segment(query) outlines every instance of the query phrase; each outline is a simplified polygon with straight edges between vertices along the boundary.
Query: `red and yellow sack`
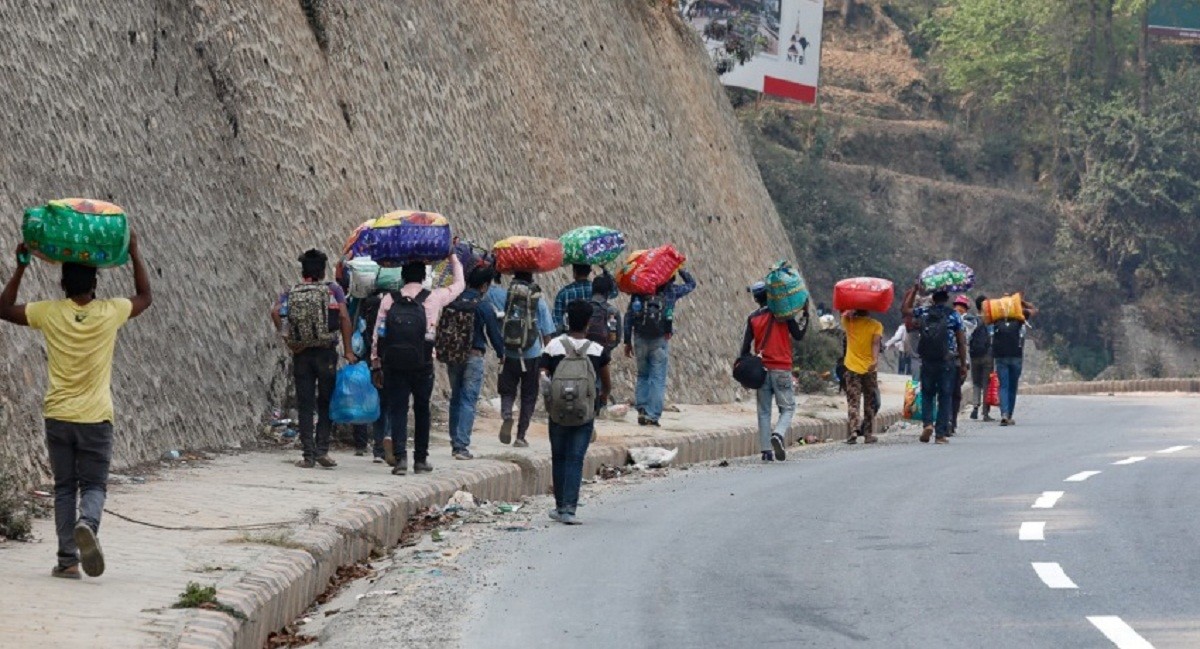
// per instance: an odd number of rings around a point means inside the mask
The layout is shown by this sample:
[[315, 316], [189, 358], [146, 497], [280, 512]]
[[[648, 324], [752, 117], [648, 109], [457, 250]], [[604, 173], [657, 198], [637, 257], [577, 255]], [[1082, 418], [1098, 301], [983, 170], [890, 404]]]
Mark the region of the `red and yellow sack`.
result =
[[535, 273], [548, 272], [556, 269], [563, 265], [564, 251], [562, 243], [557, 240], [524, 236], [513, 236], [496, 242], [493, 248], [496, 271], [502, 274], [509, 274], [517, 272], [530, 272]]
[[662, 286], [670, 281], [682, 267], [686, 260], [685, 256], [668, 243], [660, 247], [648, 250], [641, 250], [633, 252], [617, 272], [615, 277], [619, 290], [632, 295], [652, 295]]
[[982, 313], [985, 324], [991, 324], [1000, 320], [1009, 319], [1024, 322], [1025, 318], [1022, 302], [1022, 296], [1019, 292], [1012, 295], [994, 299], [984, 300]]

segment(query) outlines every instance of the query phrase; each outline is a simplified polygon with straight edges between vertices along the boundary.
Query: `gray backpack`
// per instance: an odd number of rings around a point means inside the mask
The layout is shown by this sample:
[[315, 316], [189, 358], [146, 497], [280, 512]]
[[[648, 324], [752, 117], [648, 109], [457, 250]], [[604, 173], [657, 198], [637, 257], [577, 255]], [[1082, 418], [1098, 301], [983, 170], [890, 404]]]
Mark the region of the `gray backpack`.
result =
[[549, 417], [552, 422], [565, 426], [580, 426], [593, 420], [595, 415], [596, 389], [596, 371], [586, 351], [596, 342], [588, 341], [579, 350], [568, 336], [563, 336], [562, 343], [565, 350], [565, 356], [559, 363], [551, 379], [549, 394], [546, 400]]

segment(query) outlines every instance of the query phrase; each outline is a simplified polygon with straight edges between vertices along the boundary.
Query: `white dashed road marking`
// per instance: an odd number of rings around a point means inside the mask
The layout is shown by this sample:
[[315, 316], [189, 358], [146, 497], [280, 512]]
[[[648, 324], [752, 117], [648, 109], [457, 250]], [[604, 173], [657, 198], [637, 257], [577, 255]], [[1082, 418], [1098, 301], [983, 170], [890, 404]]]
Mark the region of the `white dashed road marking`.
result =
[[1048, 509], [1053, 508], [1057, 501], [1063, 496], [1065, 492], [1059, 491], [1046, 491], [1038, 498], [1032, 506], [1032, 508]]
[[1044, 541], [1044, 534], [1045, 522], [1023, 522], [1020, 527], [1018, 535], [1020, 541]]
[[1111, 641], [1120, 649], [1153, 649], [1153, 645], [1143, 638], [1118, 616], [1088, 616], [1087, 619]]
[[1184, 445], [1182, 446], [1176, 446], [1165, 449], [1158, 451], [1158, 453], [1163, 454], [1168, 454], [1173, 453], [1187, 449], [1192, 447], [1188, 445]]
[[1084, 471], [1073, 475], [1065, 479], [1064, 482], [1082, 482], [1095, 475], [1102, 473], [1099, 471]]
[[1055, 562], [1041, 563], [1035, 562], [1031, 565], [1039, 577], [1047, 586], [1053, 589], [1076, 589], [1077, 585], [1067, 576], [1060, 565]]
[[1112, 463], [1114, 465], [1128, 465], [1145, 460], [1147, 458], [1143, 456], [1132, 456], [1132, 457]]

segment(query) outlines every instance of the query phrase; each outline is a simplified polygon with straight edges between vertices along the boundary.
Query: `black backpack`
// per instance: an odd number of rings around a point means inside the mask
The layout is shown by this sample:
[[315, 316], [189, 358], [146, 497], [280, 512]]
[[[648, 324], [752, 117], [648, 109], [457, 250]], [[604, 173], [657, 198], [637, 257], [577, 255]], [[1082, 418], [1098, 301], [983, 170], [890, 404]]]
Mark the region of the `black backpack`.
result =
[[619, 345], [621, 333], [620, 326], [620, 314], [616, 307], [604, 301], [592, 300], [593, 312], [588, 324], [586, 331], [587, 338], [603, 346], [606, 350], [610, 351]]
[[424, 302], [431, 293], [427, 290], [423, 290], [414, 298], [409, 298], [398, 292], [392, 293], [393, 303], [386, 317], [386, 333], [381, 343], [381, 356], [385, 364], [400, 369], [418, 368], [429, 364], [431, 358], [426, 340], [427, 324]]
[[973, 331], [969, 340], [969, 356], [972, 358], [978, 358], [987, 356], [990, 352], [992, 347], [992, 337], [988, 326], [981, 321]]
[[1023, 352], [1023, 340], [1022, 331], [1025, 323], [1016, 320], [1007, 319], [994, 323], [995, 331], [993, 337], [993, 353], [996, 358], [1014, 358], [1021, 357]]
[[668, 321], [666, 298], [661, 292], [643, 298], [641, 308], [636, 314], [634, 321], [634, 329], [639, 336], [646, 339], [656, 339], [661, 338], [667, 333]]
[[920, 323], [920, 338], [917, 351], [922, 360], [926, 361], [939, 362], [949, 359], [951, 355], [949, 341], [949, 321], [950, 309], [942, 305], [935, 305], [928, 310]]

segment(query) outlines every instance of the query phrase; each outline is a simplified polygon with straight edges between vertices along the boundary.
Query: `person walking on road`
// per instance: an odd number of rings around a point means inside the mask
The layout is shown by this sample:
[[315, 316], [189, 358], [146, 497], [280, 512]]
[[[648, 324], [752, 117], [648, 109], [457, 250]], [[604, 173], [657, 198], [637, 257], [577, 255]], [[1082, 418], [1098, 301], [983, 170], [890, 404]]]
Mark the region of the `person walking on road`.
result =
[[[549, 434], [552, 456], [552, 474], [555, 509], [550, 512], [550, 518], [566, 524], [577, 524], [576, 516], [584, 461], [595, 423], [594, 403], [598, 397], [606, 398], [612, 388], [609, 367], [611, 355], [603, 346], [587, 338], [586, 331], [594, 306], [587, 301], [577, 300], [567, 305], [568, 333], [554, 338], [546, 347], [541, 360], [541, 387], [549, 419]], [[593, 394], [598, 378], [601, 387], [599, 395]]]
[[17, 305], [17, 298], [29, 260], [29, 251], [23, 243], [16, 248], [17, 269], [0, 296], [0, 320], [41, 331], [46, 343], [49, 386], [44, 398], [43, 413], [47, 448], [54, 481], [55, 524], [57, 540], [57, 562], [50, 574], [55, 577], [80, 580], [80, 565], [87, 576], [98, 577], [105, 571], [105, 558], [98, 539], [112, 455], [114, 411], [111, 387], [112, 362], [119, 329], [130, 319], [141, 315], [152, 303], [151, 281], [141, 255], [136, 232], [130, 232], [128, 251], [133, 268], [135, 294], [132, 298], [96, 299], [97, 268], [70, 263], [63, 264], [60, 285], [66, 298]]
[[[351, 345], [352, 327], [346, 307], [345, 293], [337, 283], [325, 281], [327, 256], [319, 250], [311, 249], [300, 255], [302, 282], [281, 294], [271, 311], [272, 321], [293, 355], [293, 375], [295, 384], [302, 458], [295, 465], [301, 468], [313, 468], [317, 463], [326, 468], [336, 467], [337, 463], [328, 455], [331, 439], [332, 423], [329, 415], [338, 361], [337, 348], [340, 333], [345, 359], [351, 363], [358, 362]], [[314, 415], [317, 419], [314, 439]]]
[[[994, 362], [1000, 385], [1000, 396], [1001, 426], [1015, 425], [1014, 415], [1019, 382], [1023, 366], [1023, 347], [1028, 325], [1024, 322], [1013, 319], [1005, 319], [994, 323], [993, 342]], [[1022, 300], [1022, 306], [1026, 320], [1036, 317], [1037, 309], [1029, 302]]]
[[635, 398], [639, 425], [658, 426], [664, 406], [665, 391], [669, 367], [669, 342], [674, 333], [676, 303], [696, 289], [695, 278], [687, 271], [680, 268], [677, 276], [684, 281], [680, 285], [673, 280], [660, 287], [654, 295], [636, 295], [632, 297], [625, 321], [624, 343], [626, 357], [637, 359], [637, 376]]
[[863, 442], [869, 444], [878, 442], [874, 432], [874, 421], [879, 408], [878, 365], [883, 329], [883, 324], [868, 315], [867, 311], [858, 310], [843, 314], [842, 325], [846, 338], [844, 362], [844, 380], [848, 411], [846, 444], [855, 444], [859, 436], [863, 436]]
[[[975, 315], [976, 325], [968, 336], [969, 359], [972, 384], [972, 406], [971, 419], [979, 419], [981, 408], [983, 422], [995, 421], [990, 414], [990, 406], [985, 399], [991, 375], [994, 370], [994, 360], [992, 354], [993, 326], [984, 323], [981, 315]], [[987, 297], [982, 294], [976, 297], [975, 303], [977, 312], [981, 314]]]
[[[806, 304], [798, 321], [794, 318], [780, 322], [767, 308], [767, 285], [760, 280], [748, 288], [759, 308], [748, 316], [739, 357], [745, 357], [753, 351], [760, 356], [767, 373], [767, 380], [757, 391], [757, 414], [762, 462], [782, 461], [786, 459], [786, 438], [795, 410], [795, 393], [792, 375], [793, 357], [792, 341], [800, 341], [807, 331], [809, 320]], [[778, 407], [780, 415], [773, 432], [771, 424], [773, 404]]]
[[[556, 332], [557, 328], [545, 299], [531, 272], [516, 272], [508, 289], [503, 296], [504, 318], [502, 329], [505, 355], [498, 381], [498, 391], [500, 395], [502, 420], [499, 438], [502, 444], [510, 444], [519, 448], [528, 447], [526, 436], [537, 403], [539, 362], [544, 346]], [[513, 409], [519, 395], [516, 440], [512, 436], [514, 424]]]
[[[587, 328], [587, 338], [600, 344], [611, 354], [620, 345], [623, 328], [621, 311], [609, 301], [617, 294], [615, 279], [606, 272], [592, 280], [592, 292], [590, 301], [594, 310]], [[607, 400], [603, 401], [598, 399], [596, 405], [598, 415], [607, 404]], [[601, 393], [599, 384], [597, 384], [597, 396]], [[595, 441], [595, 433], [592, 440]]]
[[492, 306], [485, 297], [493, 275], [492, 269], [486, 266], [473, 269], [467, 276], [467, 289], [444, 309], [439, 320], [436, 351], [440, 360], [446, 363], [451, 392], [449, 408], [449, 428], [453, 457], [458, 460], [474, 459], [469, 449], [476, 412], [476, 405], [482, 389], [485, 373], [485, 358], [490, 344], [498, 359], [503, 360], [503, 341], [499, 321]]
[[465, 289], [462, 264], [456, 255], [451, 254], [449, 258], [453, 280], [450, 286], [430, 290], [423, 287], [428, 267], [422, 262], [406, 264], [401, 269], [403, 285], [400, 291], [388, 294], [382, 299], [374, 327], [371, 363], [375, 384], [387, 393], [389, 437], [384, 439], [385, 460], [392, 465], [392, 475], [405, 475], [407, 471], [407, 424], [411, 397], [414, 418], [413, 473], [428, 473], [434, 470], [428, 459], [431, 413], [430, 403], [434, 384], [433, 350], [438, 321], [443, 308], [455, 300]]
[[902, 306], [902, 313], [906, 321], [914, 321], [919, 331], [918, 353], [921, 364], [920, 377], [924, 428], [919, 440], [927, 443], [936, 433], [936, 444], [948, 444], [955, 386], [960, 383], [967, 373], [967, 346], [962, 319], [948, 304], [950, 295], [945, 291], [934, 291], [930, 307], [913, 307], [921, 286], [919, 282], [906, 293]]
[[592, 282], [589, 278], [591, 273], [591, 266], [584, 264], [572, 264], [574, 281], [561, 289], [555, 296], [553, 312], [553, 320], [559, 334], [567, 332], [568, 328], [566, 321], [566, 309], [568, 304], [576, 300], [587, 301], [591, 299], [593, 290]]

